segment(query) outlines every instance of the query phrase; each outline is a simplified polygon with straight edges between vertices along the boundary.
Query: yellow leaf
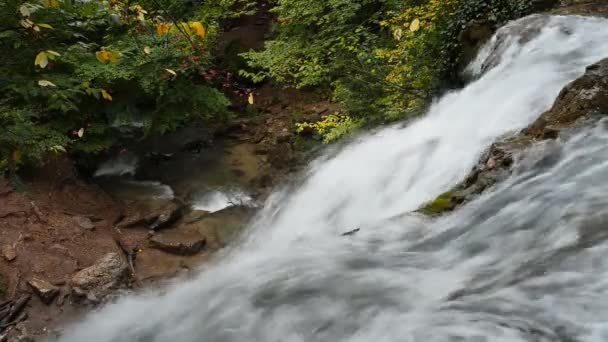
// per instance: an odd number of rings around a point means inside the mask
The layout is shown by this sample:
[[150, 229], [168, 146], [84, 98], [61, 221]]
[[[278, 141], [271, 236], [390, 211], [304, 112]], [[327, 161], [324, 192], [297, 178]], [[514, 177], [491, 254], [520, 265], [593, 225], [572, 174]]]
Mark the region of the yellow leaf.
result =
[[251, 105], [255, 104], [254, 103], [254, 98], [253, 93], [250, 93], [248, 99], [248, 103]]
[[398, 41], [401, 40], [401, 39], [403, 32], [401, 28], [400, 28], [396, 30], [395, 30], [393, 34], [395, 39]]
[[148, 47], [144, 47], [144, 52], [147, 56], [148, 55], [151, 53], [151, 49]]
[[36, 24], [40, 27], [53, 30], [54, 29], [51, 25], [44, 23], [38, 23], [40, 24]]
[[20, 14], [24, 17], [28, 17], [30, 16], [30, 12], [28, 8], [24, 5], [21, 5], [19, 9]]
[[59, 1], [57, 0], [44, 0], [44, 3], [46, 7], [50, 7], [54, 8], [59, 7]]
[[51, 87], [55, 87], [57, 86], [53, 83], [47, 80], [39, 80], [38, 83], [39, 86], [44, 87], [50, 86]]
[[48, 64], [48, 57], [46, 52], [39, 52], [35, 59], [35, 65], [37, 65], [41, 67], [41, 68], [45, 68]]
[[46, 52], [48, 55], [52, 55], [57, 57], [62, 56], [59, 53], [53, 50], [46, 50]]
[[14, 162], [19, 163], [21, 161], [22, 157], [22, 152], [19, 150], [14, 150], [12, 154], [12, 158]]
[[169, 23], [158, 23], [156, 26], [158, 36], [162, 37], [168, 33], [171, 26]]
[[165, 68], [166, 71], [175, 76], [177, 76], [176, 72], [170, 69]]
[[187, 23], [179, 23], [178, 26], [179, 27], [173, 26], [172, 25], [169, 31], [169, 32], [174, 33], [182, 33], [182, 32], [188, 35], [191, 35], [191, 31], [190, 28]]
[[84, 134], [84, 128], [80, 128], [77, 132], [77, 136], [80, 138], [82, 138]]
[[112, 101], [112, 97], [105, 89], [101, 89], [101, 93], [103, 98], [108, 101]]
[[410, 31], [415, 32], [419, 30], [420, 28], [420, 21], [417, 17], [416, 19], [414, 19], [410, 25]]
[[201, 38], [204, 38], [206, 34], [206, 31], [202, 23], [197, 21], [198, 22], [194, 22], [190, 23], [190, 27], [194, 30], [195, 34]]
[[96, 56], [99, 61], [103, 63], [110, 61], [110, 53], [106, 51], [98, 51], [97, 53], [96, 51]]
[[113, 51], [109, 53], [109, 59], [110, 63], [115, 64], [117, 64], [121, 55], [120, 52], [116, 51]]

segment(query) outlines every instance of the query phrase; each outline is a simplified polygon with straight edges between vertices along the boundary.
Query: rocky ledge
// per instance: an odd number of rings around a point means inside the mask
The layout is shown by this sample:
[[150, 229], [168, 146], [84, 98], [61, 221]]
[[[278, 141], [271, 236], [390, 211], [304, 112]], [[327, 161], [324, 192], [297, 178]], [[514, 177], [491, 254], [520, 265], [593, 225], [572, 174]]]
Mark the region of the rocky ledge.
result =
[[452, 210], [474, 198], [495, 184], [505, 179], [511, 174], [517, 157], [522, 150], [536, 143], [558, 138], [562, 131], [591, 124], [608, 114], [608, 58], [587, 67], [584, 75], [566, 86], [561, 92], [550, 110], [544, 113], [528, 127], [514, 136], [506, 138], [493, 144], [482, 156], [478, 163], [464, 181], [451, 190], [441, 195], [433, 201], [420, 208], [419, 212], [429, 215], [438, 215]]

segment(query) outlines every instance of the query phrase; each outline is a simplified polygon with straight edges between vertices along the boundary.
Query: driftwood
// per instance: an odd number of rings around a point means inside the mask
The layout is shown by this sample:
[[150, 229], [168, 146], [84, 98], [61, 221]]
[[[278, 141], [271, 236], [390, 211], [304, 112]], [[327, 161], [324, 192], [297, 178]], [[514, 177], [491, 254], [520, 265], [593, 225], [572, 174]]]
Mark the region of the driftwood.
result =
[[350, 231], [346, 232], [340, 235], [343, 236], [350, 236], [354, 235], [361, 230], [359, 229], [361, 228], [358, 228], [354, 229]]
[[26, 319], [27, 319], [27, 314], [24, 310], [31, 297], [28, 295], [26, 295], [21, 297], [16, 300], [11, 300], [0, 303], [0, 337], [4, 333], [6, 328], [9, 328]]

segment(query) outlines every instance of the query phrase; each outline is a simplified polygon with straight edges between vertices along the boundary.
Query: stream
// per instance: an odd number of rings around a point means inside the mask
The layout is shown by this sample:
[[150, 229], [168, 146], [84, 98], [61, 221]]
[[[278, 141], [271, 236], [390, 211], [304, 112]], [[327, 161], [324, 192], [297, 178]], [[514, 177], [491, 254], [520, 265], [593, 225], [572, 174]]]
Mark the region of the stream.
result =
[[[608, 56], [608, 21], [596, 18], [531, 16], [506, 25], [487, 45], [469, 69], [478, 77], [465, 88], [439, 98], [423, 118], [369, 133], [313, 162], [302, 180], [273, 193], [239, 240], [202, 268], [196, 277], [182, 280], [167, 288], [125, 297], [90, 314], [85, 320], [67, 329], [60, 341], [132, 342], [193, 341], [225, 342], [402, 341], [608, 341], [608, 245], [605, 227], [608, 222], [608, 124], [604, 122], [560, 138], [557, 142], [535, 145], [520, 156], [509, 179], [453, 213], [432, 219], [412, 212], [465, 178], [484, 150], [498, 138], [524, 128], [550, 107], [563, 86], [583, 74], [586, 66]], [[360, 229], [355, 235], [341, 236], [352, 229]]]

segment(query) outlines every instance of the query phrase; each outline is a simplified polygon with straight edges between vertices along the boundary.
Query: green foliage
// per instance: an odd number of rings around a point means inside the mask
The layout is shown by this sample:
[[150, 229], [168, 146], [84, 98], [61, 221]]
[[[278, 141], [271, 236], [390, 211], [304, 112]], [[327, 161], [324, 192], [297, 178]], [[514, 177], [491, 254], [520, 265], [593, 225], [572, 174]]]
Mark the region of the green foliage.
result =
[[193, 120], [227, 120], [229, 100], [202, 74], [213, 68], [212, 52], [218, 36], [220, 21], [251, 10], [251, 2], [243, 0], [225, 0], [202, 3], [154, 0], [128, 1], [118, 0], [78, 2], [53, 0], [31, 1], [4, 0], [0, 4], [0, 87], [4, 99], [0, 106], [0, 123], [7, 133], [0, 136], [0, 168], [16, 168], [19, 164], [39, 161], [47, 153], [93, 154], [109, 148], [117, 139], [116, 123], [143, 122], [148, 132], [173, 130]]
[[347, 135], [357, 128], [357, 124], [352, 119], [351, 117], [337, 114], [325, 116], [322, 120], [315, 122], [304, 122], [295, 124], [296, 132], [300, 135], [314, 135], [322, 138], [323, 142], [327, 144]]
[[347, 112], [364, 124], [377, 124], [418, 115], [428, 103], [430, 98], [447, 87], [453, 86], [458, 80], [460, 70], [466, 58], [460, 35], [474, 23], [485, 23], [492, 30], [506, 22], [532, 12], [534, 0], [389, 0], [383, 1], [361, 0], [278, 0], [272, 11], [278, 16], [274, 39], [268, 42], [264, 51], [245, 53], [250, 69], [240, 72], [258, 83], [268, 78], [300, 88], [313, 88], [330, 89], [333, 99], [343, 104]]

